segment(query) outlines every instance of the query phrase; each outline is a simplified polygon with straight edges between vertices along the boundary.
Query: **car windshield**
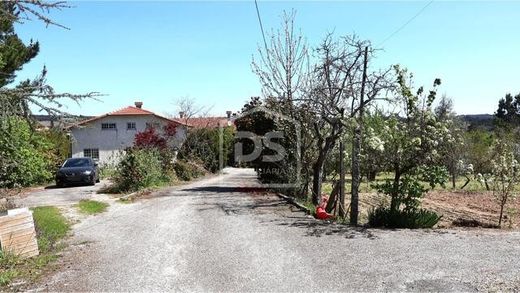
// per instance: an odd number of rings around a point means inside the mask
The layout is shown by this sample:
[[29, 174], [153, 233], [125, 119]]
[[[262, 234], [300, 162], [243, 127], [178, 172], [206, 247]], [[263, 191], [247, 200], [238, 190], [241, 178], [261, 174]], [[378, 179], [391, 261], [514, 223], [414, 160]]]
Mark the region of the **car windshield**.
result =
[[79, 158], [77, 159], [68, 159], [63, 166], [64, 167], [84, 167], [91, 166], [91, 160], [89, 159], [83, 158]]

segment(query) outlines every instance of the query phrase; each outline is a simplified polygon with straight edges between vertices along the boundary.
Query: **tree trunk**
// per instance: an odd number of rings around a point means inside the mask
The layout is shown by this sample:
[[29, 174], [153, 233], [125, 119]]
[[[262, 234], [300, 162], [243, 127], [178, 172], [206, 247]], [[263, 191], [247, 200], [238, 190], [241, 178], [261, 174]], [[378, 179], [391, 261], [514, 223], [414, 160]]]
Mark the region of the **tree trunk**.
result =
[[506, 201], [503, 198], [501, 201], [501, 205], [499, 218], [499, 222], [498, 226], [501, 227], [503, 215], [503, 212]]
[[398, 198], [399, 192], [399, 187], [401, 172], [399, 166], [395, 166], [395, 173], [393, 185], [394, 189], [391, 196], [391, 200], [390, 209], [391, 211], [395, 211], [399, 209], [399, 205], [400, 205]]
[[455, 189], [456, 187], [456, 176], [455, 172], [452, 172], [451, 176], [452, 182], [452, 189]]
[[466, 181], [463, 185], [462, 187], [461, 185], [461, 190], [464, 189], [471, 180], [467, 175], [466, 177]]
[[312, 203], [317, 206], [321, 203], [321, 196], [322, 176], [323, 168], [325, 160], [325, 155], [323, 155], [320, 151], [320, 154], [317, 160], [313, 165], [313, 177], [312, 198]]
[[359, 200], [360, 174], [360, 158], [361, 136], [361, 130], [359, 126], [357, 126], [354, 132], [354, 137], [352, 145], [352, 165], [351, 176], [352, 180], [351, 189], [351, 205], [350, 224], [354, 225], [358, 225], [358, 212]]
[[330, 213], [336, 208], [336, 204], [339, 199], [340, 201], [339, 193], [341, 185], [340, 181], [338, 181], [333, 184], [333, 188], [331, 193], [326, 207], [326, 212], [328, 213]]
[[361, 177], [360, 166], [360, 157], [362, 138], [363, 121], [364, 109], [364, 101], [365, 89], [367, 76], [368, 50], [367, 46], [364, 51], [364, 56], [363, 73], [361, 87], [359, 106], [359, 114], [357, 126], [354, 132], [354, 139], [352, 143], [352, 168], [351, 173], [352, 177], [351, 194], [351, 198], [350, 223], [352, 225], [358, 225], [359, 193], [360, 181]]
[[367, 179], [369, 182], [373, 182], [375, 181], [377, 176], [377, 172], [373, 170], [372, 170], [367, 173]]
[[[341, 218], [343, 218], [346, 216], [345, 205], [345, 176], [344, 155], [344, 143], [341, 137], [340, 139], [340, 144], [339, 149], [340, 153], [339, 157], [340, 161], [339, 170], [340, 168], [340, 177], [338, 185], [338, 189], [337, 191], [339, 194], [339, 213], [338, 213]], [[343, 112], [342, 114], [342, 119], [343, 117]]]

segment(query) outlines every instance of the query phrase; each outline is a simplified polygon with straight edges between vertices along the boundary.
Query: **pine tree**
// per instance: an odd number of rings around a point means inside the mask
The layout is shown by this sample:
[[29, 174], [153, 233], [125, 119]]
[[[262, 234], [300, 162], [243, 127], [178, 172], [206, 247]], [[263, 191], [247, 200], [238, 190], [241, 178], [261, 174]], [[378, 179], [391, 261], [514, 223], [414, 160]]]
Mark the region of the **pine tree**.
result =
[[31, 41], [26, 46], [14, 31], [14, 27], [15, 19], [20, 15], [16, 10], [14, 2], [0, 2], [0, 56], [1, 60], [0, 65], [0, 87], [3, 87], [13, 82], [16, 76], [15, 73], [22, 68], [23, 65], [27, 63], [37, 55], [39, 51], [39, 43]]
[[495, 115], [500, 125], [507, 125], [516, 126], [520, 125], [520, 94], [513, 97], [509, 92], [504, 98], [499, 100], [498, 108]]

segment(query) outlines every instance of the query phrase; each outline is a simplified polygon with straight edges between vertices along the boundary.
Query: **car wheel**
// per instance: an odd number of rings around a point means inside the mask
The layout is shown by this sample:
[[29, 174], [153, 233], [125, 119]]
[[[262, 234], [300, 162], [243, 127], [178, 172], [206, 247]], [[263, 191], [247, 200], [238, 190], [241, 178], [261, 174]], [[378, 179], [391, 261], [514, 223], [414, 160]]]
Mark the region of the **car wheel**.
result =
[[91, 180], [90, 185], [94, 186], [96, 184], [96, 180], [94, 176], [93, 176]]
[[101, 182], [100, 181], [100, 178], [98, 176], [96, 182], [97, 183]]

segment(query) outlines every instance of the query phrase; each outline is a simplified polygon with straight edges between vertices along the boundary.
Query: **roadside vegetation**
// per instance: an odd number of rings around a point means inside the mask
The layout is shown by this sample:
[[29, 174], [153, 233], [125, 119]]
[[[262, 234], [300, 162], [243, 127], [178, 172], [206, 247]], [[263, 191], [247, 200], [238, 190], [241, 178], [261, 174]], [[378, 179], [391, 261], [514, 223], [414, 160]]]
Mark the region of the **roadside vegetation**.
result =
[[31, 109], [56, 117], [64, 117], [69, 116], [60, 109], [64, 99], [78, 101], [95, 96], [95, 93], [80, 94], [56, 93], [46, 80], [47, 70], [43, 67], [40, 75], [31, 80], [25, 80], [15, 83], [18, 71], [26, 64], [38, 55], [40, 47], [39, 42], [24, 43], [15, 31], [15, 23], [21, 23], [27, 19], [34, 19], [39, 20], [49, 25], [58, 25], [46, 16], [52, 10], [69, 7], [63, 2], [48, 3], [44, 2], [10, 1], [2, 1], [0, 6], [0, 70], [3, 74], [0, 78], [0, 188], [3, 194], [10, 194], [14, 189], [22, 187], [45, 183], [52, 179], [54, 169], [68, 154], [69, 141], [64, 132], [58, 128], [50, 130], [37, 130], [38, 125], [31, 117]]
[[50, 206], [45, 207], [38, 207], [33, 209], [33, 214], [39, 251], [40, 255], [26, 259], [22, 259], [12, 254], [0, 251], [0, 286], [3, 288], [15, 280], [34, 280], [38, 278], [48, 264], [57, 259], [59, 252], [64, 248], [64, 244], [61, 242], [67, 235], [70, 230], [70, 224], [64, 216], [60, 212], [58, 208]]
[[81, 200], [78, 204], [77, 206], [80, 212], [84, 214], [91, 215], [97, 214], [100, 213], [105, 212], [109, 205], [109, 204], [106, 203], [93, 200]]
[[[123, 193], [134, 192], [157, 187], [172, 185], [185, 181], [189, 181], [210, 173], [217, 173], [220, 169], [219, 129], [189, 129], [186, 139], [178, 153], [175, 149], [177, 126], [172, 123], [161, 129], [151, 128], [136, 134], [133, 147], [126, 149], [115, 169], [111, 176], [114, 184], [101, 192]], [[223, 130], [224, 144], [223, 157], [222, 162], [227, 163], [231, 147], [234, 137], [232, 128], [229, 127]]]
[[[415, 87], [412, 73], [399, 64], [383, 68], [375, 68], [375, 50], [369, 41], [353, 35], [341, 36], [326, 34], [319, 44], [308, 45], [305, 36], [294, 27], [295, 11], [283, 14], [280, 29], [272, 33], [253, 61], [253, 69], [261, 81], [264, 98], [254, 97], [242, 109], [243, 115], [235, 122], [238, 131], [248, 131], [260, 136], [277, 132], [285, 133], [282, 139], [277, 137], [262, 142], [265, 147], [274, 142], [281, 145], [286, 154], [274, 162], [260, 158], [239, 164], [255, 168], [264, 183], [294, 183], [296, 188], [279, 190], [312, 208], [320, 204], [325, 193], [328, 199], [327, 211], [354, 225], [365, 224], [375, 227], [404, 228], [431, 228], [448, 217], [452, 224], [475, 223], [472, 218], [453, 219], [452, 215], [467, 216], [460, 209], [451, 211], [431, 199], [440, 191], [462, 191], [471, 203], [471, 192], [481, 193], [493, 202], [493, 225], [502, 226], [504, 218], [510, 219], [517, 214], [518, 170], [520, 131], [520, 95], [514, 96], [509, 94], [499, 100], [493, 123], [467, 123], [453, 112], [453, 100], [448, 96], [437, 97], [442, 81], [433, 77], [431, 87]], [[251, 153], [256, 147], [250, 139], [239, 139], [247, 153]], [[367, 207], [367, 193], [371, 199]]]

